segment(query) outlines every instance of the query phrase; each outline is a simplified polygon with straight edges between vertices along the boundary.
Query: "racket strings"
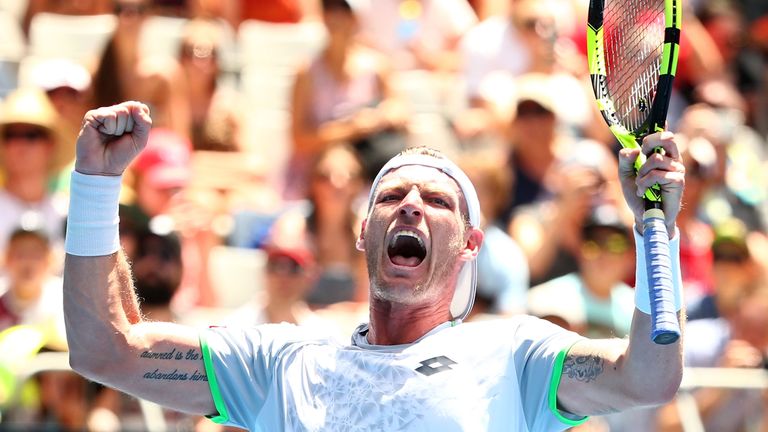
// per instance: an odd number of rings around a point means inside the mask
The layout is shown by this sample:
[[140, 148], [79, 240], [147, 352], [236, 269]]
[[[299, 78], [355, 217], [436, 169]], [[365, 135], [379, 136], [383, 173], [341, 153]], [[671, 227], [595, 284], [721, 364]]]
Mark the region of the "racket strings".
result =
[[649, 116], [656, 91], [663, 49], [664, 27], [664, 0], [606, 0], [604, 15], [604, 35], [606, 71], [606, 86], [619, 121], [630, 131], [637, 131], [644, 127]]

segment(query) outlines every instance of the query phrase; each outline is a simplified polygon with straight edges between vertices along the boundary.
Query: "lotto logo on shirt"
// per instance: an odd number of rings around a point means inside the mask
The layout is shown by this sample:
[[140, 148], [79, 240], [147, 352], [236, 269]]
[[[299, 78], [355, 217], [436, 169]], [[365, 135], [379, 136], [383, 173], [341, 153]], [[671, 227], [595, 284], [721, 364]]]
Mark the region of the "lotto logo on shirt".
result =
[[437, 373], [449, 370], [451, 370], [451, 366], [457, 363], [445, 356], [438, 356], [419, 362], [423, 365], [415, 369], [418, 372], [426, 376], [430, 376]]

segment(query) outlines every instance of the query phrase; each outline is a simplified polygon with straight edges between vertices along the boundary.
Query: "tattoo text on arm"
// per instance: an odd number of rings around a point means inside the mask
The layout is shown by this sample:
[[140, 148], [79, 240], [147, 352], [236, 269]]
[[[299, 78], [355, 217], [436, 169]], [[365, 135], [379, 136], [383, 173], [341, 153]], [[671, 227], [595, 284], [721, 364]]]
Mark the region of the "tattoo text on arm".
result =
[[[147, 380], [160, 381], [208, 381], [205, 371], [200, 372], [197, 368], [193, 372], [181, 370], [177, 368], [163, 370], [165, 369], [156, 368], [143, 374], [143, 378]], [[144, 351], [138, 356], [142, 359], [161, 360], [168, 360], [172, 362], [187, 361], [194, 361], [202, 359], [202, 354], [192, 348], [184, 352], [174, 348], [171, 351], [163, 352]]]
[[584, 355], [582, 356], [568, 356], [565, 361], [563, 368], [563, 373], [570, 378], [587, 383], [595, 380], [604, 370], [604, 358], [594, 355]]

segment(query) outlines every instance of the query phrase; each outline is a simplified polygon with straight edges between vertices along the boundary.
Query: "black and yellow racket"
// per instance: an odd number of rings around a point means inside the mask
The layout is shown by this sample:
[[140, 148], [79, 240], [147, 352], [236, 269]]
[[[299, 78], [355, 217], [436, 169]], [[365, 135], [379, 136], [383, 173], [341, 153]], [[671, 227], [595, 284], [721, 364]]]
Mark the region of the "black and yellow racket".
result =
[[[638, 148], [645, 136], [663, 129], [665, 123], [678, 57], [682, 7], [681, 0], [590, 0], [587, 32], [588, 59], [592, 84], [599, 108], [610, 129], [624, 148]], [[672, 343], [680, 337], [680, 328], [675, 307], [668, 236], [664, 220], [661, 191], [657, 184], [646, 191], [644, 198], [646, 210], [643, 218], [646, 261], [651, 303], [652, 340], [660, 345]], [[642, 155], [635, 164], [637, 170], [643, 163], [646, 156]]]

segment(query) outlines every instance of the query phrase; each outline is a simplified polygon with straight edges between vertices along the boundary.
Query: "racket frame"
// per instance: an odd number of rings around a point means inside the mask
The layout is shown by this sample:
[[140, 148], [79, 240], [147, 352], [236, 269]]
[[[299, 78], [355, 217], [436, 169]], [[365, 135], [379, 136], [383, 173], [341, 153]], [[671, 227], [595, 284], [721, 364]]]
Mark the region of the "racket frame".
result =
[[[682, 12], [682, 0], [664, 0], [664, 14], [665, 28], [657, 86], [648, 117], [637, 130], [629, 130], [621, 123], [608, 89], [607, 70], [604, 40], [604, 13], [606, 0], [590, 0], [587, 28], [587, 48], [589, 69], [594, 94], [602, 116], [622, 147], [627, 148], [640, 148], [643, 138], [649, 134], [663, 130], [671, 96], [674, 77], [677, 69]], [[680, 330], [673, 298], [668, 238], [662, 207], [662, 194], [659, 186], [655, 185], [645, 191], [644, 198], [646, 211], [643, 217], [644, 235], [647, 256], [646, 261], [650, 293], [652, 301], [652, 326], [651, 339], [658, 344], [669, 344], [679, 340]], [[645, 161], [646, 157], [641, 151], [634, 168], [639, 169]], [[653, 151], [664, 151], [658, 148]]]

